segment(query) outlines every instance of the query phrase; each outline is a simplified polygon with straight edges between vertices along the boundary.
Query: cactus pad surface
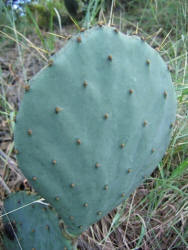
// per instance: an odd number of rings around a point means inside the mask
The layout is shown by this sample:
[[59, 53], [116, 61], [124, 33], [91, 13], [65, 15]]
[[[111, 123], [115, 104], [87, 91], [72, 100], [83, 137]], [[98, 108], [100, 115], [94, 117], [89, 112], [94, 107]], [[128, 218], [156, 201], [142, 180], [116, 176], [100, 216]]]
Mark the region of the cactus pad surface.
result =
[[25, 250], [29, 249], [38, 250], [60, 250], [64, 249], [69, 250], [73, 250], [72, 241], [67, 239], [63, 236], [62, 231], [59, 226], [59, 221], [57, 213], [51, 208], [47, 206], [40, 203], [31, 203], [40, 199], [38, 195], [22, 191], [17, 193], [12, 193], [9, 198], [4, 201], [4, 208], [7, 213], [14, 210], [15, 211], [9, 214], [7, 219], [7, 215], [3, 217], [4, 227], [4, 231], [3, 242], [6, 250], [18, 250], [22, 249]]
[[79, 34], [68, 41], [67, 45], [53, 57], [50, 66], [41, 71], [30, 81], [30, 85], [25, 94], [17, 119], [15, 133], [15, 144], [18, 151], [18, 162], [19, 166], [34, 188], [55, 207], [57, 211], [62, 217], [67, 227], [67, 231], [77, 236], [92, 224], [99, 220], [130, 195], [144, 180], [145, 176], [149, 176], [162, 158], [168, 146], [176, 113], [176, 100], [171, 78], [168, 68], [158, 52], [149, 46], [145, 41], [135, 36], [126, 36], [114, 28], [100, 25]]

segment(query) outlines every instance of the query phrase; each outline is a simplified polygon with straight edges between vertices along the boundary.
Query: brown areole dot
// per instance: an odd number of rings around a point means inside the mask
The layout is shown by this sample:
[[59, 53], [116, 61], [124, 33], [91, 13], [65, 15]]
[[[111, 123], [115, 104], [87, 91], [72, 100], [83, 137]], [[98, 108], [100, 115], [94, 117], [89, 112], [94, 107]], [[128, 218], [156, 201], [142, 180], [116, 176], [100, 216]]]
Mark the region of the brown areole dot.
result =
[[155, 148], [152, 148], [151, 152], [154, 153], [155, 152]]
[[79, 37], [81, 36], [77, 37], [77, 42], [80, 43], [81, 43], [81, 37]]
[[81, 144], [81, 140], [79, 139], [77, 139], [77, 144], [80, 145]]
[[116, 27], [114, 30], [115, 33], [118, 33], [119, 31]]
[[164, 91], [164, 96], [166, 99], [168, 94], [167, 91]]
[[30, 89], [30, 85], [26, 84], [25, 86], [25, 90], [27, 93]]
[[64, 250], [68, 250], [67, 247], [64, 247]]
[[144, 38], [146, 37], [141, 36], [140, 39], [143, 41], [147, 40]]
[[16, 202], [19, 204], [22, 202], [19, 200]]
[[84, 203], [83, 205], [84, 207], [88, 207], [88, 203]]
[[147, 65], [150, 65], [150, 60], [149, 59], [146, 61]]
[[108, 188], [108, 185], [105, 185], [104, 188], [106, 190], [108, 190], [109, 186]]
[[56, 165], [56, 160], [52, 160], [52, 164], [55, 165]]
[[55, 109], [56, 114], [57, 113], [59, 113], [62, 109], [63, 108], [57, 107]]
[[86, 87], [88, 86], [88, 82], [86, 81], [84, 81], [83, 86]]
[[107, 119], [108, 119], [109, 116], [107, 112], [105, 115], [104, 113], [104, 118]]
[[54, 63], [54, 61], [50, 59], [48, 62], [48, 66], [52, 66]]
[[98, 168], [99, 168], [100, 164], [98, 163], [96, 163], [95, 167]]
[[134, 90], [133, 92], [133, 89], [130, 89], [129, 92], [130, 95], [133, 94]]
[[80, 229], [82, 229], [84, 227], [81, 225], [77, 227]]
[[34, 180], [32, 181], [36, 181], [37, 179], [37, 177], [35, 175], [32, 179]]
[[108, 58], [108, 60], [112, 61], [112, 55], [109, 55]]
[[30, 130], [27, 131], [28, 135], [32, 135], [32, 130], [28, 129]]
[[59, 197], [55, 197], [55, 200], [58, 201], [61, 199]]
[[121, 148], [124, 148], [125, 146], [125, 144], [121, 144]]
[[35, 231], [33, 228], [31, 232], [34, 233]]
[[144, 120], [143, 124], [145, 127], [148, 123], [146, 120]]
[[125, 197], [125, 193], [123, 193], [122, 192], [121, 197]]
[[102, 215], [102, 213], [103, 212], [99, 211], [98, 210], [97, 215]]
[[72, 220], [75, 218], [73, 216], [69, 216], [69, 219]]
[[133, 172], [132, 171], [130, 168], [126, 171], [129, 173]]
[[14, 153], [17, 154], [19, 153], [18, 149], [14, 149]]
[[84, 32], [86, 29], [82, 27], [81, 26], [80, 32]]
[[75, 186], [75, 184], [73, 183], [69, 186], [72, 188], [76, 187]]
[[45, 229], [46, 227], [46, 230], [49, 230], [49, 225], [46, 225]]

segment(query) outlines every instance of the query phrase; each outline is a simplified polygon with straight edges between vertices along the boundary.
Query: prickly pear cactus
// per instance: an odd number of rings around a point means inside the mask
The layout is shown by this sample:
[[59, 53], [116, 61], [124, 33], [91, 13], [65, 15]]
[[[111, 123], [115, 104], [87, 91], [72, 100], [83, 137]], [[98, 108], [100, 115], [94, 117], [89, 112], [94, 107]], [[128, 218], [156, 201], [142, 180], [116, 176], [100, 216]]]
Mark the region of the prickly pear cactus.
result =
[[57, 213], [51, 208], [47, 206], [40, 203], [31, 203], [40, 199], [38, 195], [21, 191], [21, 192], [11, 194], [9, 198], [5, 200], [4, 205], [6, 212], [14, 211], [8, 215], [8, 219], [7, 216], [3, 216], [4, 226], [4, 235], [3, 239], [6, 250], [18, 250], [22, 249], [24, 250], [28, 249], [39, 250], [49, 250], [53, 249], [56, 250], [60, 250], [64, 249], [69, 250], [75, 249], [72, 241], [65, 238], [59, 226], [59, 221]]
[[26, 92], [17, 119], [15, 134], [15, 141], [18, 152], [18, 160], [19, 166], [34, 188], [54, 206], [63, 219], [67, 227], [67, 231], [77, 236], [92, 224], [99, 220], [125, 199], [144, 181], [144, 177], [150, 175], [162, 158], [168, 146], [176, 112], [176, 100], [168, 67], [157, 52], [141, 39], [135, 36], [126, 36], [114, 28], [99, 25], [73, 37], [63, 49], [53, 57], [50, 66], [38, 73], [26, 87]]

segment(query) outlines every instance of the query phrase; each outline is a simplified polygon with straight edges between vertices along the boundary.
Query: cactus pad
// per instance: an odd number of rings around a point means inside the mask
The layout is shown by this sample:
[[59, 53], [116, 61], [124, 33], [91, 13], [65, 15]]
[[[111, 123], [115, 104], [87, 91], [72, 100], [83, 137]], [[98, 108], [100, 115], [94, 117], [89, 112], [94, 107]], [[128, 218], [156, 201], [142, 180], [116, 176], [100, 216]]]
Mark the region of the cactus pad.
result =
[[121, 33], [117, 29], [100, 25], [84, 32], [72, 38], [64, 48], [54, 55], [49, 66], [40, 72], [30, 81], [30, 85], [26, 88], [26, 92], [17, 118], [15, 134], [15, 144], [18, 151], [18, 162], [19, 166], [34, 188], [55, 207], [57, 211], [62, 217], [67, 227], [68, 232], [78, 235], [92, 224], [108, 213], [125, 199], [144, 181], [144, 177], [151, 174], [163, 156], [168, 146], [176, 112], [176, 98], [168, 68], [156, 50], [150, 47], [145, 41], [135, 36], [127, 36]]
[[[31, 203], [40, 199], [36, 194], [28, 193], [22, 191], [17, 193], [12, 193], [9, 198], [4, 201], [4, 206], [7, 213], [13, 210], [16, 210], [8, 215], [9, 219], [8, 221], [7, 215], [3, 217], [4, 227], [4, 233], [3, 240], [6, 250], [18, 250], [22, 249], [24, 250], [28, 249], [45, 250], [51, 249], [58, 250], [66, 249], [67, 250], [73, 250], [72, 241], [67, 239], [63, 236], [62, 231], [59, 226], [59, 221], [57, 213], [51, 208], [47, 206], [40, 203]], [[20, 209], [20, 207], [24, 207]]]

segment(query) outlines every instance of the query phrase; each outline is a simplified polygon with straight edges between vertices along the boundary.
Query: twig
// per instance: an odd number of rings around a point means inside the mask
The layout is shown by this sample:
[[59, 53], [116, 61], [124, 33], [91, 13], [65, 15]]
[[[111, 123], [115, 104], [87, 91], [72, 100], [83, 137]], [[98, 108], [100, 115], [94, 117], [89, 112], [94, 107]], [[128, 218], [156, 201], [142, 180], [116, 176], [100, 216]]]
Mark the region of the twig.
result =
[[9, 188], [0, 175], [0, 185], [3, 186], [6, 191], [10, 194], [11, 192]]
[[8, 167], [14, 172], [17, 174], [21, 175], [22, 177], [23, 175], [19, 169], [17, 168], [17, 164], [11, 159], [0, 149], [0, 156], [9, 163]]

